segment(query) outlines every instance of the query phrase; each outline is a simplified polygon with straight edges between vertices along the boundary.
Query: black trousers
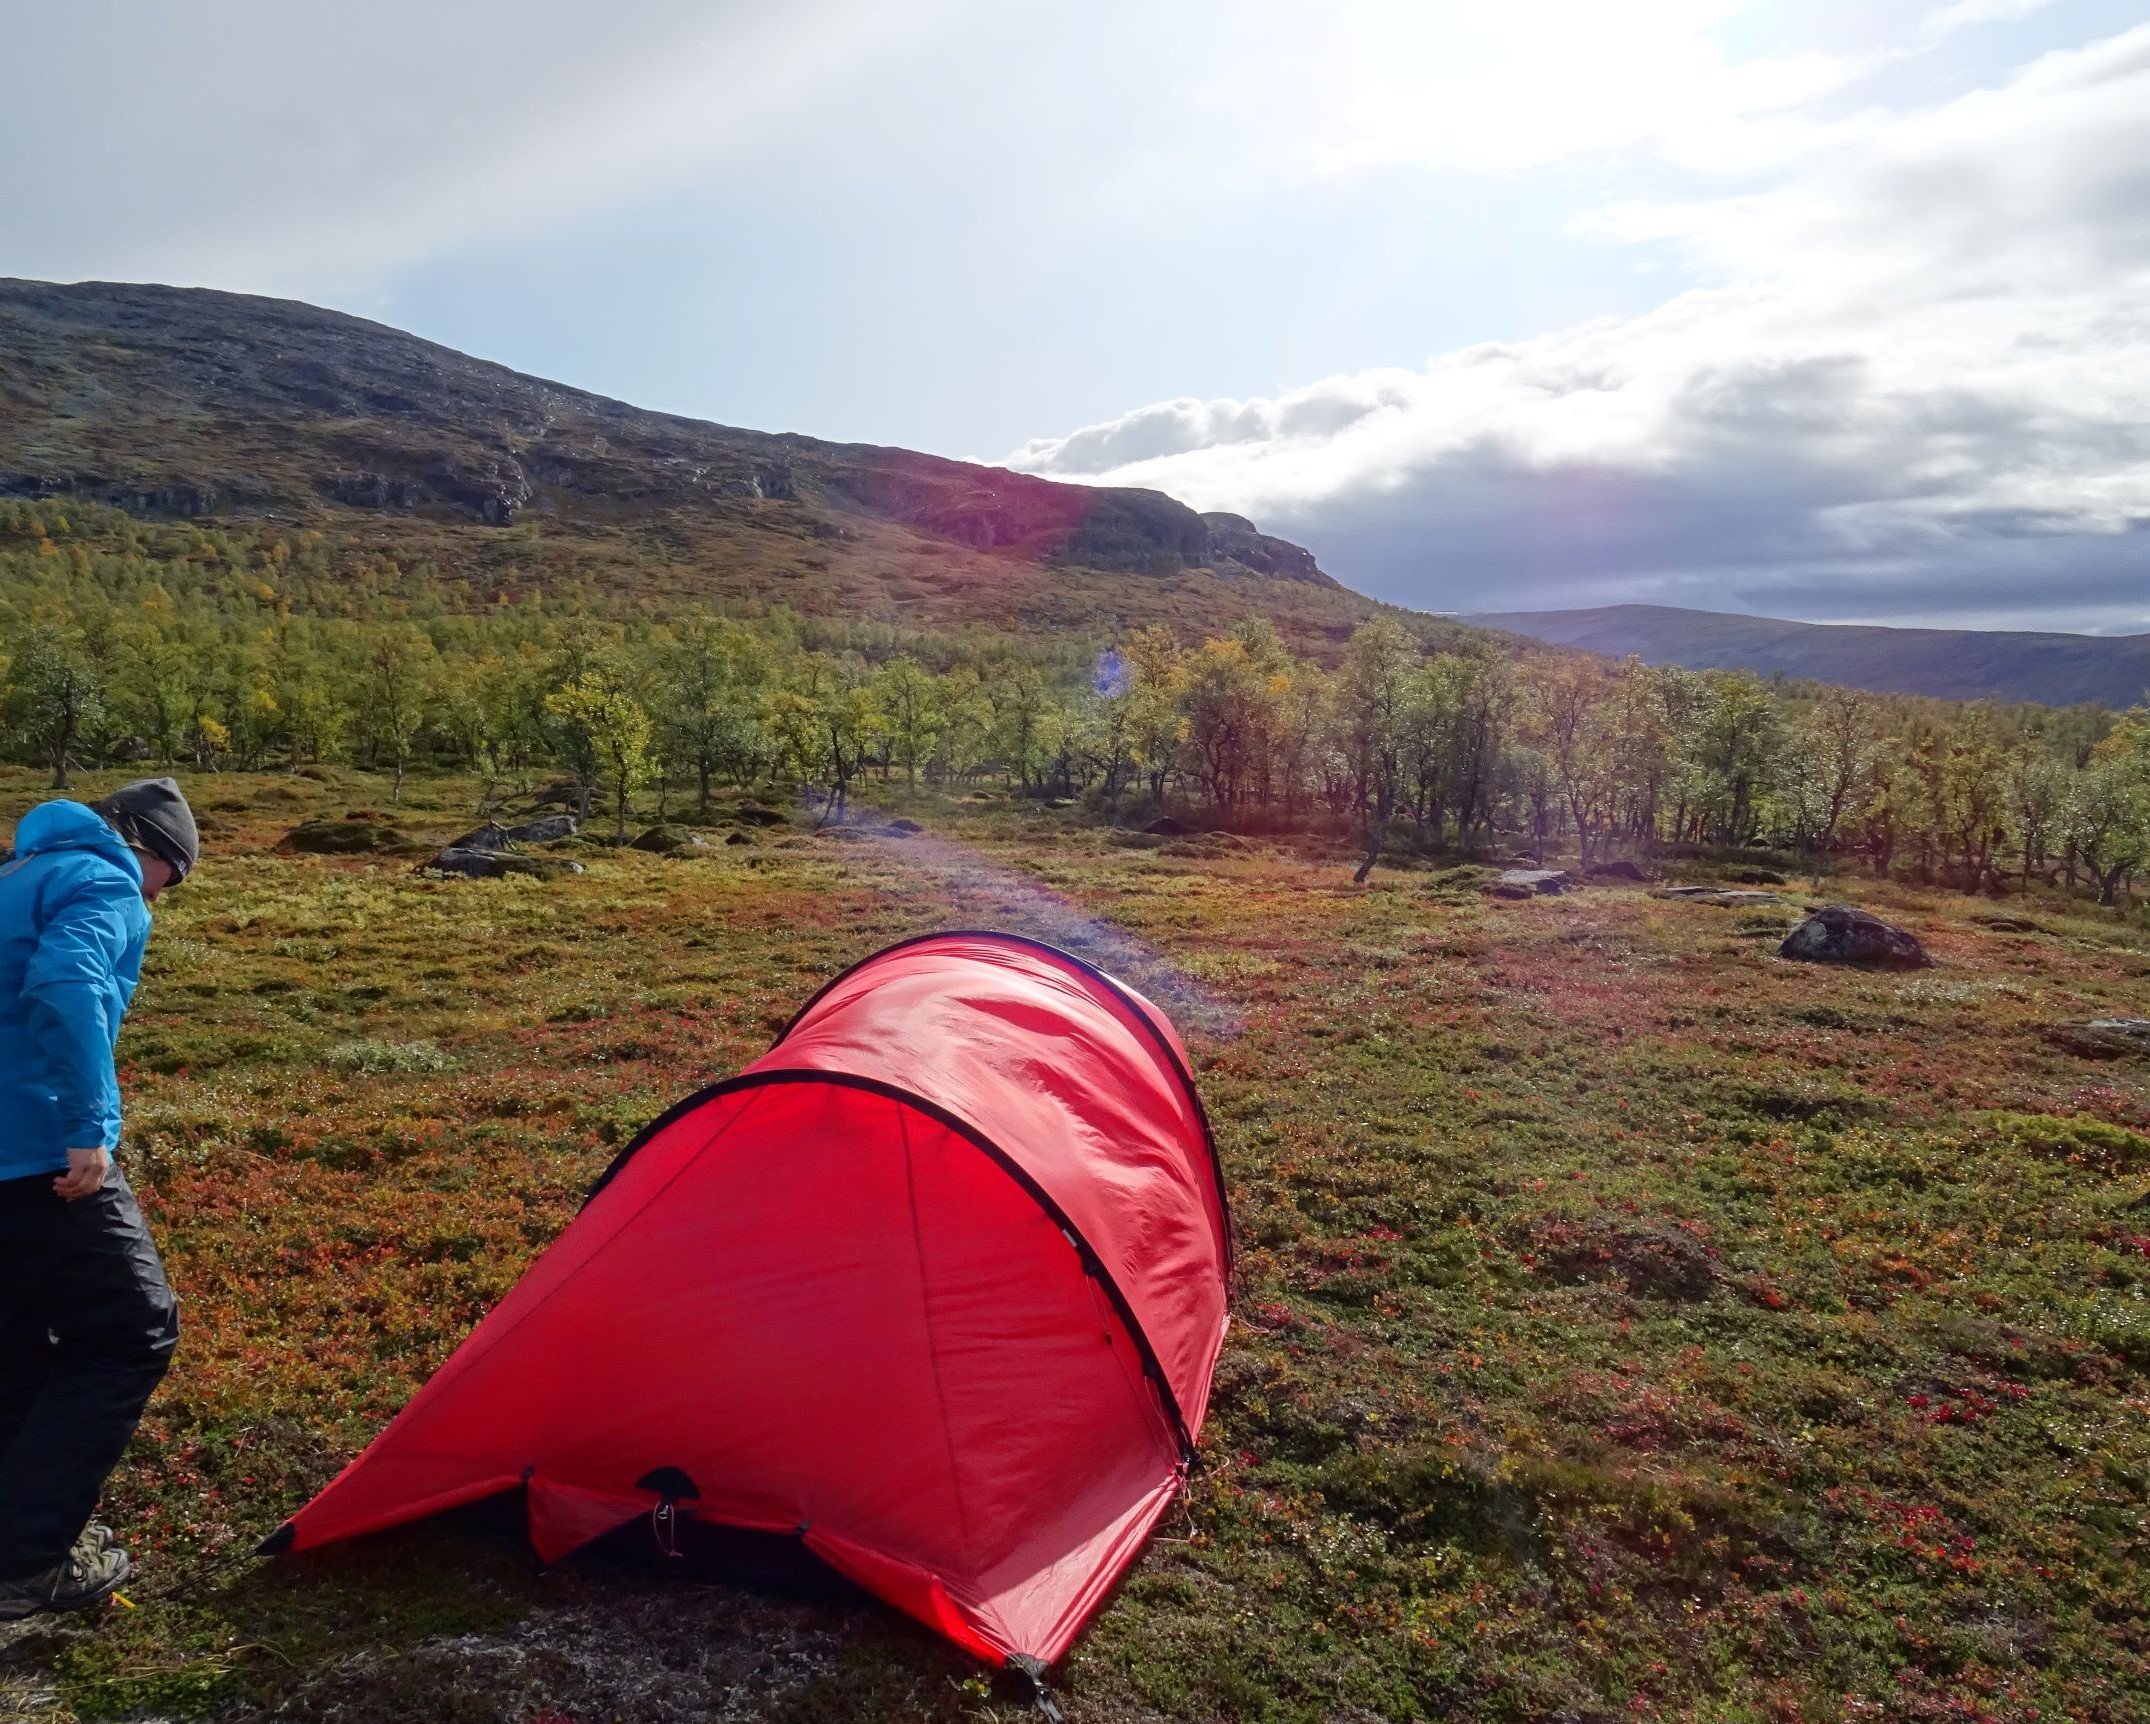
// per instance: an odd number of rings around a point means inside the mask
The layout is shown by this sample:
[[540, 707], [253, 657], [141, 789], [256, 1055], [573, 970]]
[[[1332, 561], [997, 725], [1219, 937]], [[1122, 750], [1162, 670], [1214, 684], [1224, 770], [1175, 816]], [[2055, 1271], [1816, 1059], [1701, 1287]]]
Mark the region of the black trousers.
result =
[[115, 1167], [99, 1194], [68, 1203], [53, 1194], [51, 1174], [0, 1181], [0, 1582], [36, 1575], [62, 1560], [92, 1515], [106, 1478], [120, 1459], [150, 1396], [164, 1375], [179, 1335], [177, 1305], [132, 1193]]

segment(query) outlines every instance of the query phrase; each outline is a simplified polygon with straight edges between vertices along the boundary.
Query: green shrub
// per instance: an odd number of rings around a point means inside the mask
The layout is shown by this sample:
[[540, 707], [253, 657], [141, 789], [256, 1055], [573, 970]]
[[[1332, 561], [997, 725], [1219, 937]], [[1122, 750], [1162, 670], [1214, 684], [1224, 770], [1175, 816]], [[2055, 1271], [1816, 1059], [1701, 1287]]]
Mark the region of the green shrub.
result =
[[1985, 1128], [2006, 1145], [2033, 1154], [2109, 1172], [2125, 1172], [2150, 1165], [2150, 1136], [2088, 1117], [2064, 1117], [1997, 1112], [1986, 1115]]

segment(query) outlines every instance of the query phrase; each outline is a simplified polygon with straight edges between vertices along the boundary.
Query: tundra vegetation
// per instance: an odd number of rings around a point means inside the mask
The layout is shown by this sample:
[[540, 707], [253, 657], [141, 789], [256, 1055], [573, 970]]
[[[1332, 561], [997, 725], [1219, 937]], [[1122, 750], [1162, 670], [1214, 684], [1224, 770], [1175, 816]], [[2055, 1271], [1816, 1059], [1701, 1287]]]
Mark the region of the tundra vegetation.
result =
[[[1181, 1015], [1230, 1178], [1244, 1246], [1234, 1311], [1191, 1496], [1054, 1679], [1073, 1719], [2129, 1719], [2150, 1689], [2150, 1092], [2141, 1055], [2054, 1031], [2143, 1012], [2150, 942], [2110, 842], [2141, 824], [2140, 719], [1937, 706], [1363, 632], [1326, 658], [1294, 656], [1257, 628], [1202, 640], [1146, 632], [1039, 647], [768, 614], [697, 617], [468, 596], [291, 541], [81, 522], [16, 505], [0, 580], [20, 764], [0, 769], [0, 815], [20, 815], [55, 775], [38, 654], [72, 666], [76, 731], [57, 761], [90, 796], [170, 754], [203, 820], [205, 866], [166, 900], [122, 1058], [131, 1104], [127, 1158], [186, 1306], [182, 1350], [106, 1506], [144, 1562], [136, 1610], [26, 1623], [0, 1642], [0, 1707], [48, 1717], [1019, 1719], [1021, 1695], [879, 1606], [752, 1594], [622, 1559], [536, 1572], [518, 1542], [471, 1523], [430, 1524], [267, 1566], [239, 1555], [363, 1446], [565, 1223], [617, 1144], [679, 1096], [755, 1056], [821, 979], [881, 944], [937, 926], [993, 924], [1094, 944]], [[1464, 850], [1636, 856], [1674, 882], [1805, 868], [1924, 938], [1939, 967], [1907, 975], [1778, 962], [1798, 902], [1668, 900], [1624, 879], [1510, 902]], [[444, 880], [413, 865], [441, 841], [559, 775], [594, 792], [577, 875]], [[291, 828], [375, 810], [412, 852], [295, 853]], [[718, 841], [661, 855], [602, 841], [660, 811]], [[1139, 832], [1162, 804], [1194, 831]], [[1383, 864], [1352, 885], [1373, 823]]]

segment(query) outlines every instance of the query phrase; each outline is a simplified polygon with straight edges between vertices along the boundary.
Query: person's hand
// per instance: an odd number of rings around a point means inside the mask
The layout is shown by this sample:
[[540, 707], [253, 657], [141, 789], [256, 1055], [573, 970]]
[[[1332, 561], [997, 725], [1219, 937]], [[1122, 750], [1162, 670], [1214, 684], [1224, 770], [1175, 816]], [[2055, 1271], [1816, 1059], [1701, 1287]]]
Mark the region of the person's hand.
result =
[[106, 1147], [91, 1147], [67, 1150], [68, 1170], [54, 1179], [53, 1190], [63, 1200], [72, 1201], [93, 1195], [101, 1189], [111, 1168], [111, 1157]]

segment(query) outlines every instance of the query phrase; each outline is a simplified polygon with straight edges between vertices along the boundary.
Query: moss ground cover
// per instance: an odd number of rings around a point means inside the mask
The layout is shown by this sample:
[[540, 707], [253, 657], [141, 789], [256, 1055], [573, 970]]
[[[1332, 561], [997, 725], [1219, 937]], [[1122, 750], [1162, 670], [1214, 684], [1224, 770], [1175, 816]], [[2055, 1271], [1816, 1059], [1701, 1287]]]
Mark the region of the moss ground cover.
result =
[[[1094, 931], [1132, 980], [1182, 1002], [1244, 1237], [1243, 1268], [1194, 1492], [1055, 1679], [1075, 1719], [2124, 1719], [2150, 1716], [2150, 1069], [2074, 1055], [2042, 1034], [2053, 1022], [2144, 1010], [2150, 941], [2112, 917], [2040, 903], [2034, 932], [1981, 927], [1977, 900], [1848, 880], [1833, 887], [1920, 932], [1940, 967], [1907, 977], [1782, 963], [1773, 946], [1798, 911], [1661, 901], [1632, 885], [1514, 903], [1484, 898], [1469, 868], [1385, 869], [1354, 890], [1345, 859], [1271, 840], [1129, 846], [1064, 814], [921, 800], [922, 841], [771, 830], [678, 857], [578, 848], [579, 877], [436, 882], [401, 858], [280, 853], [288, 826], [380, 799], [361, 774], [197, 780], [212, 861], [165, 906], [123, 1059], [131, 1096], [129, 1165], [186, 1305], [183, 1352], [107, 1502], [143, 1562], [137, 1610], [14, 1629], [0, 1647], [0, 1714], [593, 1719], [1018, 1717], [1019, 1697], [878, 1606], [755, 1595], [598, 1560], [539, 1575], [511, 1539], [433, 1525], [270, 1567], [216, 1561], [263, 1534], [356, 1451], [556, 1233], [617, 1142], [679, 1095], [753, 1056], [825, 975], [893, 938], [945, 924]], [[467, 825], [471, 785], [414, 780], [400, 823], [440, 835]], [[39, 794], [19, 773], [0, 782], [10, 816]]]

